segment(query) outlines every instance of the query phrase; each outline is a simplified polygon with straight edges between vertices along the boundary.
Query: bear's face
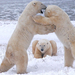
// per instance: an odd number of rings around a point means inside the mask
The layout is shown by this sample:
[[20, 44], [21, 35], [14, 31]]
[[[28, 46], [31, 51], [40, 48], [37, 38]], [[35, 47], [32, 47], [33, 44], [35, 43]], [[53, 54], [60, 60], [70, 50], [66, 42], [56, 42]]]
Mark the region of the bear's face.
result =
[[46, 6], [40, 2], [38, 1], [34, 1], [33, 4], [32, 4], [35, 10], [37, 9], [37, 13], [43, 13], [42, 10], [42, 9], [46, 9]]
[[46, 8], [45, 12], [45, 16], [48, 17], [59, 16], [62, 12], [62, 11], [58, 6], [54, 5], [50, 5]]
[[[27, 7], [27, 9], [31, 11], [29, 12], [35, 14], [39, 13], [43, 13], [42, 10], [42, 9], [46, 9], [46, 6], [40, 2], [38, 1], [33, 1], [29, 3]], [[29, 8], [30, 9], [28, 9], [28, 8]]]
[[43, 39], [39, 41], [36, 46], [41, 52], [41, 53], [45, 53], [50, 47], [50, 42], [46, 40], [43, 40]]

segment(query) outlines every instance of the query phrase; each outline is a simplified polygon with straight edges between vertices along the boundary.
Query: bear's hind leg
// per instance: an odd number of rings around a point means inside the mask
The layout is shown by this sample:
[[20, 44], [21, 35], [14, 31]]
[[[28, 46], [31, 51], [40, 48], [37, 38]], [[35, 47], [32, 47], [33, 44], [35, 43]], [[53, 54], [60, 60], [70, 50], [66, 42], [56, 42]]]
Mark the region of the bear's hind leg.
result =
[[2, 62], [0, 66], [0, 72], [4, 72], [9, 70], [10, 68], [14, 66], [14, 64], [11, 64], [6, 57], [5, 57]]
[[72, 54], [75, 60], [75, 43], [71, 43], [71, 48]]
[[21, 59], [20, 61], [18, 61], [17, 65], [16, 63], [17, 70], [17, 74], [23, 74], [28, 72], [26, 72], [27, 66], [27, 65], [24, 61], [23, 63]]
[[[17, 58], [16, 59], [16, 64], [15, 62], [17, 70], [17, 74], [23, 74], [28, 72], [26, 72], [28, 61], [28, 56], [26, 52], [23, 54], [24, 53], [21, 54], [17, 53], [19, 54]], [[19, 55], [20, 55], [20, 56], [19, 57]]]
[[65, 55], [65, 59], [64, 57], [65, 61], [65, 66], [69, 67], [69, 66], [73, 67], [72, 66], [74, 59], [72, 55], [71, 50], [66, 48], [67, 47], [64, 47]]

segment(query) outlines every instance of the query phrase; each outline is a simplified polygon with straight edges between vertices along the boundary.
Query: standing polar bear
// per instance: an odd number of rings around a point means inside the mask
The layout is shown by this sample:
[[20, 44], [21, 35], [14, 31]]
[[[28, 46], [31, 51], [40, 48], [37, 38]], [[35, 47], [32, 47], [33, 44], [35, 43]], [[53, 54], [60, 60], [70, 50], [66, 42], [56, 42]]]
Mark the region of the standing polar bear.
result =
[[33, 41], [32, 46], [32, 53], [33, 53], [35, 58], [42, 58], [47, 56], [45, 55], [51, 55], [49, 56], [56, 55], [57, 51], [57, 46], [55, 41], [51, 40], [51, 41], [44, 39], [40, 40], [39, 41], [37, 40]]
[[27, 66], [28, 62], [28, 56], [26, 51], [32, 39], [35, 34], [46, 34], [50, 32], [51, 30], [51, 32], [55, 31], [55, 26], [53, 25], [49, 26], [45, 26], [37, 24], [32, 20], [32, 16], [36, 15], [38, 13], [42, 13], [42, 9], [46, 9], [46, 6], [40, 2], [38, 1], [34, 1], [30, 2], [26, 7], [25, 10], [24, 10], [19, 18], [18, 23], [15, 30], [14, 31], [8, 43], [6, 51], [5, 56], [0, 66], [0, 72], [4, 72], [9, 70], [9, 69], [15, 65], [16, 65], [17, 71], [17, 73], [26, 73]]
[[68, 16], [62, 9], [55, 5], [50, 5], [46, 8], [45, 15], [47, 17], [39, 16], [35, 16], [34, 15], [33, 20], [39, 24], [46, 25], [52, 24], [56, 25], [56, 29], [55, 32], [57, 36], [63, 44], [64, 45], [65, 55], [64, 54], [65, 60], [65, 66], [69, 66], [67, 67], [72, 66], [73, 62], [75, 58], [75, 29], [71, 22], [70, 21], [69, 17]]

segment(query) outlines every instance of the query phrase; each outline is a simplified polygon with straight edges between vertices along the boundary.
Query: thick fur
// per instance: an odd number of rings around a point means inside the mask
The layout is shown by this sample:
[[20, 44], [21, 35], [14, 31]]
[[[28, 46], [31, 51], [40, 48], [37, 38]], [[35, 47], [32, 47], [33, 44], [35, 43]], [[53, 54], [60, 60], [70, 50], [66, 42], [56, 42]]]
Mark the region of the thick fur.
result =
[[50, 42], [52, 47], [52, 55], [56, 55], [57, 51], [57, 45], [55, 41], [51, 40]]
[[38, 42], [38, 40], [36, 40], [32, 42], [32, 52], [34, 55], [35, 51], [36, 45]]
[[32, 53], [33, 53], [35, 58], [42, 58], [47, 56], [45, 55], [51, 55], [49, 56], [56, 55], [57, 51], [57, 46], [55, 41], [51, 40], [51, 41], [44, 39], [40, 40], [39, 41], [37, 40], [33, 41], [32, 46]]
[[45, 12], [45, 16], [47, 17], [39, 16], [35, 16], [33, 17], [34, 21], [40, 24], [45, 25], [53, 24], [56, 25], [56, 31], [55, 32], [57, 36], [63, 44], [64, 46], [65, 53], [64, 58], [65, 56], [65, 66], [69, 66], [67, 67], [72, 66], [73, 62], [75, 58], [75, 29], [71, 22], [70, 21], [70, 20], [66, 12], [65, 12], [60, 8], [57, 6], [53, 5], [49, 5], [46, 10]]
[[0, 72], [4, 72], [9, 70], [9, 69], [15, 65], [16, 65], [17, 71], [17, 73], [26, 73], [27, 66], [28, 62], [28, 56], [26, 51], [29, 46], [32, 39], [35, 34], [46, 34], [50, 32], [50, 31], [53, 32], [56, 30], [54, 29], [55, 27], [54, 25], [48, 26], [46, 26], [40, 25], [36, 23], [32, 20], [32, 16], [36, 15], [37, 13], [41, 13], [41, 10], [46, 8], [46, 6], [40, 2], [38, 1], [34, 1], [30, 2], [26, 7], [25, 10], [24, 10], [19, 18], [18, 23], [15, 30], [14, 31], [8, 43], [6, 51], [5, 56], [0, 66]]

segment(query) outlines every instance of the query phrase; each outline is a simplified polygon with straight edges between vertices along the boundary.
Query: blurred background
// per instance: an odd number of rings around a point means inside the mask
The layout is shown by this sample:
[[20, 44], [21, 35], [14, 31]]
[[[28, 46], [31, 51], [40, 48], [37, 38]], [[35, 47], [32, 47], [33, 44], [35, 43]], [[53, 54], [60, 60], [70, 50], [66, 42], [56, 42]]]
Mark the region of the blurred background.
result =
[[[18, 20], [18, 18], [26, 6], [30, 1], [33, 1], [31, 0], [0, 0], [0, 20]], [[40, 1], [46, 5], [57, 5], [63, 9], [69, 16], [71, 20], [71, 21], [75, 21], [75, 0], [38, 0], [36, 1]]]

